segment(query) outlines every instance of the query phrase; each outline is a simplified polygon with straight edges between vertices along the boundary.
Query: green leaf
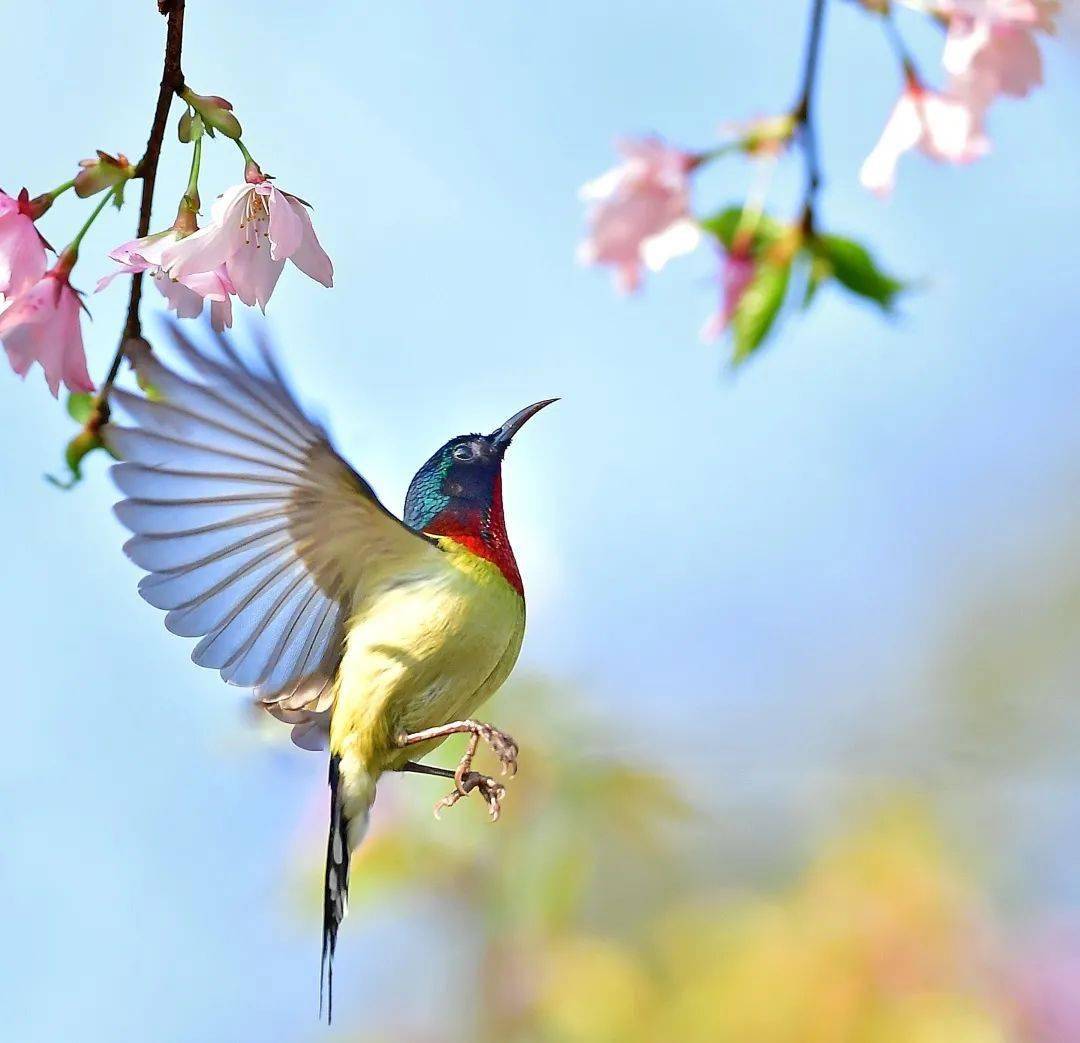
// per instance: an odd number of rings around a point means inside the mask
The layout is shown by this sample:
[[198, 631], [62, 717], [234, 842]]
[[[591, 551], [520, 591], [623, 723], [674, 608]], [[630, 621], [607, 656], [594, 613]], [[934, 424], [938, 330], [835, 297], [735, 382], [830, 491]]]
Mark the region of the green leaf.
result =
[[733, 348], [733, 362], [737, 364], [749, 357], [763, 342], [772, 328], [785, 298], [791, 271], [791, 262], [776, 263], [766, 261], [759, 265], [752, 281], [741, 298], [732, 318]]
[[750, 235], [751, 247], [755, 253], [779, 240], [785, 232], [785, 227], [765, 213], [747, 214], [744, 220], [744, 207], [730, 207], [698, 222], [701, 227], [720, 241], [729, 252], [733, 247], [737, 232], [743, 230]]
[[95, 402], [95, 395], [82, 392], [73, 392], [68, 395], [66, 406], [69, 416], [79, 424], [85, 424], [93, 413]]
[[808, 308], [816, 296], [818, 289], [832, 274], [831, 266], [823, 257], [812, 255], [806, 274], [806, 283], [802, 305], [804, 309]]
[[898, 294], [906, 288], [905, 284], [881, 271], [867, 249], [853, 240], [833, 235], [816, 236], [810, 246], [815, 256], [827, 262], [833, 277], [852, 293], [875, 302], [885, 311], [890, 311]]

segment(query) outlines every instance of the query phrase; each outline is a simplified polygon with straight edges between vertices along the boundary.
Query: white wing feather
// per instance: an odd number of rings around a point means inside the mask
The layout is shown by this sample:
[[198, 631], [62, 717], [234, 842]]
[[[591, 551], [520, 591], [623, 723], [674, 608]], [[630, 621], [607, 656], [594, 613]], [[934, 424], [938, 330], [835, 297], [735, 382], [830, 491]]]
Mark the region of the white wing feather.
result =
[[148, 353], [136, 362], [139, 377], [154, 390], [147, 398], [115, 390], [111, 401], [134, 421], [134, 426], [107, 425], [104, 438], [121, 461], [111, 472], [125, 499], [115, 506], [118, 518], [133, 534], [124, 551], [148, 573], [138, 585], [143, 598], [166, 613], [165, 624], [174, 634], [201, 638], [191, 656], [197, 664], [218, 670], [225, 681], [250, 688], [274, 715], [297, 726], [298, 737], [325, 716], [333, 697], [333, 680], [342, 652], [343, 631], [354, 595], [386, 569], [404, 567], [437, 550], [384, 509], [367, 483], [334, 451], [323, 429], [303, 414], [266, 349], [261, 349], [257, 364], [241, 358], [224, 338], [218, 338], [213, 356], [197, 348], [173, 327], [178, 353], [202, 383], [177, 374]]

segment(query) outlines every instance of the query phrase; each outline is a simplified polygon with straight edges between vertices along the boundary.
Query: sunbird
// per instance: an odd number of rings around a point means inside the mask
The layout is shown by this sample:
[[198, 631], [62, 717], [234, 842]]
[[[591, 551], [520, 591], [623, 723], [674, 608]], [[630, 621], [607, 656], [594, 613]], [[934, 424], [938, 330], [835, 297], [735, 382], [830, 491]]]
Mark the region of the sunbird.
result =
[[[453, 779], [453, 790], [436, 805], [436, 813], [472, 792], [479, 792], [495, 820], [506, 789], [471, 766], [480, 743], [488, 744], [508, 774], [516, 773], [518, 748], [512, 737], [471, 716], [507, 679], [519, 655], [526, 619], [522, 581], [505, 528], [501, 476], [504, 454], [522, 425], [556, 399], [541, 400], [521, 410], [490, 434], [452, 437], [425, 462], [410, 483], [401, 520], [382, 505], [370, 485], [335, 451], [324, 429], [301, 409], [265, 343], [244, 354], [218, 334], [211, 351], [198, 347], [172, 323], [171, 336], [192, 377], [182, 376], [145, 351], [134, 362], [145, 396], [114, 389], [112, 400], [134, 423], [105, 425], [103, 439], [120, 461], [110, 471], [124, 498], [114, 508], [121, 523], [133, 533], [123, 550], [146, 573], [137, 589], [148, 603], [167, 612], [164, 625], [175, 635], [201, 638], [191, 654], [197, 665], [217, 669], [224, 681], [253, 689], [256, 702], [292, 728], [293, 741], [306, 749], [329, 749], [330, 818], [325, 871], [320, 997], [331, 1020], [333, 963], [339, 927], [347, 908], [350, 858], [364, 836], [379, 777], [386, 771], [416, 772]], [[421, 763], [448, 735], [467, 734], [466, 752], [454, 770]]]

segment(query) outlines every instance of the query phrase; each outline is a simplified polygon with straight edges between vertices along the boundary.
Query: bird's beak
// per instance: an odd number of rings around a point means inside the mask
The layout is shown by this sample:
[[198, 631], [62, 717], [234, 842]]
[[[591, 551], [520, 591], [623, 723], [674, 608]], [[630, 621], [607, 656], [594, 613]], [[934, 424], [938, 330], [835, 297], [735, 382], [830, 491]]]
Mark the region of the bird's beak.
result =
[[559, 400], [554, 398], [553, 399], [543, 400], [528, 406], [516, 413], [497, 430], [489, 438], [493, 446], [500, 454], [504, 452], [513, 438], [522, 426], [542, 409]]

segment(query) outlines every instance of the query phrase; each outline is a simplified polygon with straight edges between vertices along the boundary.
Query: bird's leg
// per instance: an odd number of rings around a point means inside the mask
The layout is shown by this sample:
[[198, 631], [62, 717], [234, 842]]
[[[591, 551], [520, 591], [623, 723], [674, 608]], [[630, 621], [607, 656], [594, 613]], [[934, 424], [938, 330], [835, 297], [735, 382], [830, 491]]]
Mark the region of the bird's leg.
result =
[[455, 778], [455, 789], [435, 805], [435, 814], [437, 818], [443, 808], [452, 806], [474, 789], [478, 789], [486, 801], [493, 821], [499, 817], [501, 800], [505, 795], [505, 788], [490, 778], [472, 770], [472, 761], [482, 738], [489, 745], [501, 762], [503, 774], [516, 774], [518, 747], [511, 737], [481, 722], [467, 720], [400, 736], [397, 741], [400, 748], [417, 745], [454, 734], [467, 733], [469, 738], [465, 754], [454, 771], [409, 762], [401, 769]]
[[511, 737], [488, 724], [472, 720], [464, 720], [411, 733], [402, 734], [397, 739], [398, 748], [404, 748], [446, 738], [455, 734], [470, 734], [470, 744], [459, 768], [463, 772], [468, 772], [480, 740], [484, 741], [501, 762], [503, 774], [515, 775], [517, 770], [518, 746]]
[[477, 789], [486, 801], [493, 822], [497, 820], [501, 810], [500, 802], [505, 795], [505, 788], [491, 778], [470, 770], [461, 773], [460, 769], [454, 770], [413, 762], [406, 762], [397, 770], [454, 779], [456, 789], [436, 803], [434, 810], [436, 818], [440, 817], [441, 809], [452, 806], [463, 796]]

